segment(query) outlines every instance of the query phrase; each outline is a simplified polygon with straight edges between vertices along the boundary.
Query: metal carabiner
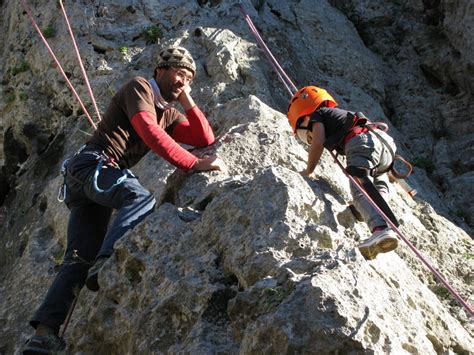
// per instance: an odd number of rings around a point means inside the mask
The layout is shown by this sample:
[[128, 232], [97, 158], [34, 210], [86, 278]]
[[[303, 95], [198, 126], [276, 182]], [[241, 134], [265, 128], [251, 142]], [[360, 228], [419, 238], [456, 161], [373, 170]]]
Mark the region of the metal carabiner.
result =
[[60, 202], [64, 202], [66, 198], [66, 190], [67, 188], [65, 183], [63, 183], [60, 187], [58, 191], [57, 200]]
[[67, 195], [66, 188], [67, 190], [66, 183], [67, 165], [70, 159], [70, 158], [64, 160], [62, 164], [61, 163], [60, 173], [63, 177], [63, 182], [59, 188], [58, 192], [57, 199], [60, 202], [64, 202], [66, 198], [66, 193]]

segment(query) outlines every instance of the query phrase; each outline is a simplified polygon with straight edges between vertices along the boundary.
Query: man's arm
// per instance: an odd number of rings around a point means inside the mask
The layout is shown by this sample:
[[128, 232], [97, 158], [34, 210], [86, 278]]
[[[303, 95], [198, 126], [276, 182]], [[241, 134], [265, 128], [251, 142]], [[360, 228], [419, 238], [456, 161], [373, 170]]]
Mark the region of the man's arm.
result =
[[153, 150], [157, 154], [175, 166], [184, 170], [190, 170], [199, 159], [175, 142], [157, 123], [155, 115], [146, 111], [142, 111], [135, 114], [131, 119], [131, 123], [136, 132], [149, 148]]
[[186, 88], [181, 94], [178, 99], [186, 114], [187, 120], [179, 123], [175, 126], [170, 136], [178, 142], [198, 147], [203, 147], [212, 144], [215, 140], [214, 134], [205, 116], [202, 112], [196, 105], [190, 94], [189, 88]]
[[223, 170], [224, 166], [221, 160], [214, 156], [207, 156], [203, 158], [198, 158], [175, 142], [156, 122], [156, 116], [148, 112], [143, 111], [135, 114], [131, 120], [132, 125], [137, 133], [145, 143], [149, 147], [157, 154], [175, 166], [184, 170], [188, 170], [193, 168], [199, 171], [218, 170]]
[[309, 151], [307, 165], [306, 169], [300, 173], [304, 176], [309, 176], [313, 172], [319, 161], [322, 154], [324, 148], [325, 136], [325, 132], [324, 125], [319, 122], [315, 122], [312, 127], [312, 138], [311, 145]]

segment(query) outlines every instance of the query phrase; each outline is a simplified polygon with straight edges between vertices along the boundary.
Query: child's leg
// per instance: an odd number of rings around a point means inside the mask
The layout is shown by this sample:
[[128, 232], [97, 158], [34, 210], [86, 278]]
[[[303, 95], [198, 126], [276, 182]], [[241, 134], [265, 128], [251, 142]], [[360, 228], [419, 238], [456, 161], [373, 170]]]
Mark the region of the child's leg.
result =
[[[379, 214], [375, 209], [367, 200], [360, 191], [351, 184], [350, 189], [351, 187], [351, 191], [353, 198], [353, 203], [355, 207], [360, 214], [370, 230], [370, 231], [374, 231], [377, 227], [384, 228], [387, 226], [385, 221]], [[386, 197], [382, 195], [384, 198]]]
[[[354, 166], [370, 170], [378, 166], [382, 154], [383, 148], [378, 138], [371, 133], [364, 133], [356, 136], [349, 141], [345, 148], [347, 162], [347, 166]], [[371, 231], [378, 227], [386, 227], [386, 223], [384, 220], [366, 199], [362, 193], [355, 187], [351, 184], [350, 188], [353, 198], [353, 204], [359, 212]], [[375, 179], [369, 177], [380, 192], [379, 187], [383, 191], [388, 191], [388, 180], [384, 179], [383, 175]]]

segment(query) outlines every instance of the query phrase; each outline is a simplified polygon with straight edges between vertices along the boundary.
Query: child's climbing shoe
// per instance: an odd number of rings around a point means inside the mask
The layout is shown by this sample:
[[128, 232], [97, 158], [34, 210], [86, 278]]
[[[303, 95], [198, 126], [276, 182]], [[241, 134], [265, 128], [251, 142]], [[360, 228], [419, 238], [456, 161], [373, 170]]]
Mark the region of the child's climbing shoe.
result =
[[391, 228], [386, 228], [386, 229], [374, 232], [370, 238], [366, 240], [358, 246], [361, 253], [365, 259], [370, 260], [374, 259], [379, 253], [384, 253], [389, 252], [397, 248], [398, 244], [398, 239], [395, 232]]

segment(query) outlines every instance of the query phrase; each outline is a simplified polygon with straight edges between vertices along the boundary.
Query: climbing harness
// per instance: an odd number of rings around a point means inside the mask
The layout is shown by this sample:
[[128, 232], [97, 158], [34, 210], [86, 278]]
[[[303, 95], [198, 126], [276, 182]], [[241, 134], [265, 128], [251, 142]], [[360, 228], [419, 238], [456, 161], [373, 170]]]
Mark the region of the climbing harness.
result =
[[61, 203], [65, 201], [67, 192], [66, 182], [67, 166], [68, 163], [70, 159], [69, 157], [68, 159], [64, 160], [61, 166], [60, 170], [60, 174], [63, 178], [63, 181], [60, 187], [58, 192], [57, 199]]
[[[50, 54], [58, 67], [60, 72], [79, 103], [81, 108], [94, 130], [96, 129], [96, 125], [92, 119], [89, 113], [77, 92], [69, 79], [65, 73], [54, 52], [51, 48], [49, 44], [35, 20], [29, 7], [24, 0], [20, 0], [22, 5], [31, 21], [35, 29], [38, 33]], [[99, 120], [101, 119], [95, 100], [93, 93], [88, 81], [86, 72], [85, 72], [73, 34], [69, 24], [69, 22], [61, 0], [60, 1], [62, 11], [67, 23], [72, 40], [78, 56], [79, 61], [89, 93], [96, 109]]]
[[[433, 274], [446, 288], [451, 294], [467, 311], [470, 316], [474, 316], [474, 312], [472, 308], [452, 287], [445, 279], [443, 275], [434, 268], [410, 241], [402, 233], [397, 226], [371, 198], [364, 189], [353, 176], [349, 175], [332, 150], [330, 153], [335, 161], [350, 181], [364, 196], [370, 205], [376, 209], [376, 210], [388, 224]], [[272, 67], [289, 92], [292, 97], [297, 90], [296, 86], [291, 81], [291, 80], [273, 56], [261, 37], [241, 2], [239, 2], [241, 12], [243, 13], [245, 19], [257, 41], [260, 45]], [[293, 91], [289, 88], [293, 88]]]
[[377, 170], [378, 174], [391, 172], [391, 175], [397, 180], [401, 180], [406, 178], [410, 175], [412, 171], [412, 167], [410, 163], [400, 155], [395, 153], [392, 147], [381, 134], [376, 131], [380, 130], [387, 133], [388, 129], [388, 125], [382, 122], [372, 122], [361, 112], [357, 112], [355, 115], [355, 125], [367, 128], [370, 132], [374, 134], [385, 147], [389, 151], [391, 158], [391, 163], [387, 169], [383, 170]]
[[121, 169], [117, 162], [102, 151], [96, 150], [85, 144], [70, 158], [64, 160], [61, 166], [60, 173], [63, 177], [63, 181], [59, 189], [57, 199], [60, 202], [64, 202], [67, 195], [67, 189], [66, 178], [73, 180], [80, 185], [84, 185], [84, 182], [76, 178], [72, 175], [68, 175], [67, 170], [68, 165], [71, 159], [81, 154], [89, 154], [94, 156], [97, 162], [92, 178], [92, 185], [95, 191], [101, 193], [107, 193], [125, 181], [129, 177], [135, 177], [129, 169], [125, 169], [121, 170], [122, 174], [111, 186], [106, 189], [103, 189], [98, 186], [98, 180], [101, 169], [110, 168]]
[[97, 192], [104, 193], [110, 192], [111, 190], [122, 183], [129, 177], [134, 177], [133, 173], [128, 169], [124, 169], [122, 172], [124, 173], [108, 188], [104, 190], [103, 188], [102, 190], [98, 185], [98, 179], [100, 171], [104, 168], [104, 163], [108, 165], [113, 165], [117, 164], [114, 161], [107, 158], [102, 158], [97, 165], [97, 166], [94, 172], [93, 179], [93, 187]]

